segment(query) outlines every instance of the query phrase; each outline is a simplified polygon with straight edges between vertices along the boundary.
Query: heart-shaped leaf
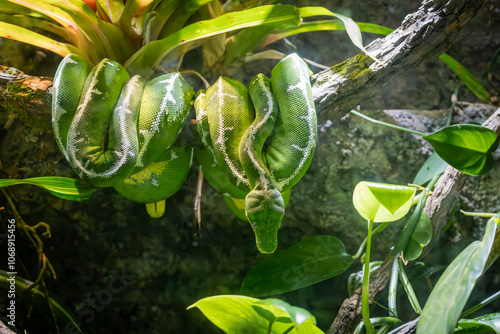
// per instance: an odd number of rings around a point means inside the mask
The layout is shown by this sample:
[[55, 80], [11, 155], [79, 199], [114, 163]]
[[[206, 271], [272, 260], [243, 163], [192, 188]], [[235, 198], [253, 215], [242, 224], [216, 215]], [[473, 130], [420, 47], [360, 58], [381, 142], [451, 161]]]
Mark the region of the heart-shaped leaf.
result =
[[421, 137], [429, 142], [442, 159], [458, 170], [465, 173], [473, 175], [480, 175], [489, 171], [493, 164], [492, 152], [495, 151], [499, 144], [499, 137], [495, 132], [478, 125], [467, 124], [463, 125], [454, 125], [443, 128], [436, 132], [426, 136]]
[[355, 188], [353, 196], [353, 203], [356, 209], [361, 216], [366, 219], [375, 222], [389, 222], [397, 220], [405, 216], [411, 207], [416, 190], [416, 188], [412, 187], [361, 181]]
[[350, 265], [352, 261], [352, 257], [345, 252], [345, 248], [342, 242], [337, 238], [330, 236], [315, 236], [303, 240], [283, 251], [274, 254], [253, 267], [246, 276], [239, 292], [246, 295], [256, 296], [271, 295], [294, 290], [317, 283], [344, 272]]
[[257, 313], [252, 306], [253, 303], [259, 301], [259, 299], [242, 296], [222, 295], [204, 298], [198, 301], [194, 304], [188, 307], [188, 309], [195, 307], [201, 310], [206, 317], [214, 324], [226, 333], [238, 333], [244, 328], [248, 333], [263, 334], [268, 334], [269, 321]]

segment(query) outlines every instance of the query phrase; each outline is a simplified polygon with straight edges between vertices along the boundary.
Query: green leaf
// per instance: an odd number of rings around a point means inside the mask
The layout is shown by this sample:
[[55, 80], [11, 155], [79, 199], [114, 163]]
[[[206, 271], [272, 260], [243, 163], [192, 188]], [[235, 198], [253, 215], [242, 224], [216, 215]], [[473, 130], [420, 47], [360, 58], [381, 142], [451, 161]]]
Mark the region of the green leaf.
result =
[[345, 252], [345, 247], [339, 239], [331, 236], [315, 236], [303, 240], [285, 250], [272, 255], [252, 268], [246, 276], [240, 289], [240, 293], [253, 296], [271, 295], [294, 290], [317, 283], [344, 272], [350, 265], [352, 261], [352, 257]]
[[445, 53], [438, 57], [462, 80], [462, 81], [478, 98], [487, 103], [491, 102], [490, 101], [490, 94], [486, 90], [482, 84], [478, 81], [476, 77], [461, 64], [457, 61]]
[[493, 164], [493, 159], [491, 154], [498, 147], [499, 141], [498, 135], [493, 131], [478, 125], [467, 124], [463, 125], [454, 125], [443, 128], [437, 132], [421, 137], [430, 143], [440, 157], [452, 166], [462, 172], [473, 175], [480, 175], [485, 173], [490, 170]]
[[0, 179], [0, 187], [22, 184], [29, 184], [38, 186], [48, 191], [54, 195], [64, 199], [76, 201], [84, 201], [89, 199], [91, 195], [96, 189], [92, 187], [86, 182], [69, 178], [59, 177], [35, 177], [37, 178], [19, 179]]
[[[34, 283], [15, 275], [15, 281], [16, 295], [25, 300], [32, 306], [33, 306], [48, 317], [50, 317], [47, 302], [47, 298], [43, 290], [39, 289], [39, 285], [29, 290], [27, 289]], [[50, 296], [48, 298], [56, 315], [60, 326], [62, 325], [66, 326], [68, 320], [78, 332], [83, 333], [77, 323], [69, 312]], [[0, 286], [8, 290], [10, 289], [11, 279], [12, 275], [5, 271], [0, 270]]]
[[[254, 303], [253, 306], [256, 307], [262, 307], [273, 306], [286, 314], [290, 318], [293, 323], [295, 327], [297, 327], [304, 323], [310, 323], [314, 325], [316, 324], [316, 318], [308, 311], [302, 308], [293, 306], [287, 303], [280, 299], [272, 298], [267, 298]], [[282, 316], [281, 312], [277, 312], [270, 308], [266, 308], [273, 311], [275, 317], [278, 318]]]
[[434, 287], [427, 301], [418, 324], [417, 330], [417, 334], [438, 333], [452, 333], [475, 284], [477, 280], [482, 274], [494, 240], [497, 225], [495, 220], [500, 214], [488, 220], [482, 242], [476, 241], [471, 244], [457, 256], [453, 262], [449, 265]]
[[3, 22], [0, 22], [0, 37], [3, 37], [19, 41], [25, 43], [40, 47], [53, 52], [63, 57], [71, 53], [80, 54], [78, 55], [85, 56], [77, 48], [69, 44], [59, 42], [47, 37], [16, 25], [11, 24]]
[[323, 7], [304, 7], [300, 8], [300, 12], [303, 18], [314, 16], [335, 16], [343, 22], [345, 29], [353, 44], [375, 61], [381, 64], [383, 64], [373, 56], [364, 48], [362, 38], [361, 32], [359, 26], [350, 18], [340, 14], [332, 12], [327, 9]]
[[412, 183], [419, 185], [423, 185], [430, 181], [434, 176], [442, 174], [446, 169], [448, 167], [448, 163], [441, 158], [435, 151], [425, 162], [419, 170]]
[[198, 301], [194, 304], [188, 307], [188, 309], [196, 307], [215, 325], [226, 333], [242, 333], [263, 334], [268, 334], [269, 321], [257, 313], [251, 305], [259, 300], [259, 299], [242, 296], [237, 296], [223, 295], [204, 298]]
[[[347, 283], [348, 292], [349, 296], [352, 296], [358, 288], [362, 285], [363, 279], [363, 270], [361, 270], [350, 274], [348, 278]], [[382, 261], [372, 261], [374, 262], [370, 262], [369, 268], [369, 275], [372, 275], [376, 270], [380, 268]]]
[[459, 329], [454, 332], [456, 333], [461, 333], [463, 329], [466, 329], [486, 327], [491, 330], [496, 334], [500, 334], [500, 313], [493, 313], [477, 317], [473, 319], [460, 319], [458, 325]]
[[412, 187], [361, 181], [356, 187], [353, 194], [353, 203], [356, 209], [361, 216], [366, 219], [375, 222], [388, 222], [397, 220], [405, 216], [411, 207], [416, 190], [416, 188]]
[[415, 209], [400, 235], [392, 251], [395, 256], [403, 252], [404, 260], [412, 261], [418, 258], [422, 252], [422, 248], [428, 244], [432, 237], [432, 226], [428, 215], [423, 211], [426, 199], [425, 197], [419, 200]]
[[270, 6], [262, 6], [239, 12], [234, 12], [226, 14], [211, 20], [201, 21], [192, 24], [180, 30], [161, 40], [154, 41], [144, 46], [129, 59], [125, 65], [129, 73], [142, 75], [143, 77], [148, 78], [152, 75], [154, 69], [165, 56], [175, 48], [188, 43], [205, 38], [232, 31], [257, 26], [269, 26], [284, 29], [299, 25], [301, 21], [300, 14], [296, 7], [288, 5], [272, 5]]
[[105, 17], [105, 21], [113, 23], [118, 22], [119, 18], [120, 18], [124, 8], [124, 3], [120, 0], [97, 0], [96, 2], [98, 13], [101, 18]]

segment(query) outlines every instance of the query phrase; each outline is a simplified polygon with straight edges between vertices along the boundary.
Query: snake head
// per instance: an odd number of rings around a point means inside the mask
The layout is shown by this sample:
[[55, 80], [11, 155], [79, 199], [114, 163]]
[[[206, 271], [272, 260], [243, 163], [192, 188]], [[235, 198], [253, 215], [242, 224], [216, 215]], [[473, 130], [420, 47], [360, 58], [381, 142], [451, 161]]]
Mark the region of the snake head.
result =
[[253, 190], [248, 193], [245, 199], [245, 213], [252, 226], [255, 234], [257, 247], [261, 253], [273, 253], [277, 247], [277, 236], [280, 223], [284, 215], [285, 205], [281, 194], [276, 188], [264, 189], [260, 186], [256, 186]]

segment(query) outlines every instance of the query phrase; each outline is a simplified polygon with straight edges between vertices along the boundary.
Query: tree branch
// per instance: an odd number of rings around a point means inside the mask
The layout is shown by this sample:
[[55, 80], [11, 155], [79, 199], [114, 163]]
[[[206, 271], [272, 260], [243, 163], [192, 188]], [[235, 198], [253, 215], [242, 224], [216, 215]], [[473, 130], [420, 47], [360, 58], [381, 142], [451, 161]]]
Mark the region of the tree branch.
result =
[[399, 28], [384, 38], [377, 39], [365, 48], [386, 66], [380, 65], [361, 53], [347, 60], [313, 76], [313, 96], [316, 103], [320, 122], [342, 117], [364, 101], [380, 91], [396, 78], [425, 61], [432, 60], [448, 50], [460, 37], [466, 25], [478, 12], [486, 0], [424, 0], [418, 11], [407, 16]]

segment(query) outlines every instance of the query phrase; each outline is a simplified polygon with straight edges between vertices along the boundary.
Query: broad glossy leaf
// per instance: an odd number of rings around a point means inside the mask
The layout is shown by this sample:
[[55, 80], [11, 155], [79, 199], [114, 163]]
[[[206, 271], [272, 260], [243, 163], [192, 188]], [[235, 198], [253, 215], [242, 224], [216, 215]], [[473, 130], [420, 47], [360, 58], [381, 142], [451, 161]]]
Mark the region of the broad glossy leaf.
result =
[[283, 251], [274, 254], [253, 267], [246, 276], [240, 289], [240, 293], [253, 296], [271, 295], [290, 291], [314, 284], [340, 274], [350, 267], [353, 258], [345, 252], [345, 247], [339, 239], [331, 236], [315, 236], [303, 240]]
[[59, 42], [27, 29], [11, 24], [3, 22], [0, 22], [0, 37], [3, 37], [15, 40], [37, 46], [53, 52], [63, 57], [70, 53], [74, 53], [79, 54], [83, 56], [80, 51], [75, 47], [69, 44]]
[[[286, 314], [292, 321], [295, 327], [297, 327], [304, 323], [316, 324], [316, 318], [308, 311], [302, 308], [293, 306], [280, 299], [273, 298], [269, 298], [253, 303], [254, 307], [263, 307], [272, 306], [286, 313]], [[273, 309], [269, 308], [274, 314], [276, 318], [277, 318], [283, 315], [279, 312], [275, 312]]]
[[448, 163], [441, 158], [438, 154], [434, 152], [431, 156], [429, 156], [425, 162], [419, 170], [412, 183], [419, 185], [423, 185], [430, 181], [434, 176], [442, 174], [446, 169], [448, 167]]
[[[47, 317], [51, 317], [48, 304], [47, 303], [47, 299], [49, 299], [54, 313], [60, 324], [66, 326], [69, 322], [79, 333], [83, 333], [78, 324], [70, 313], [60, 304], [50, 296], [46, 296], [44, 291], [40, 289], [40, 285], [36, 286], [28, 291], [33, 282], [27, 280], [15, 274], [15, 284], [17, 297], [26, 300], [30, 306], [33, 306]], [[6, 271], [0, 270], [0, 286], [8, 290], [10, 287], [10, 279], [13, 275], [9, 275]], [[72, 330], [74, 334], [76, 331]]]
[[457, 256], [453, 262], [449, 265], [434, 287], [427, 301], [418, 324], [417, 330], [417, 334], [440, 333], [452, 333], [474, 286], [477, 280], [482, 274], [494, 240], [496, 228], [495, 216], [487, 222], [482, 242], [476, 241], [471, 244]]
[[92, 187], [86, 182], [69, 178], [59, 177], [36, 177], [38, 178], [18, 179], [0, 179], [0, 187], [22, 184], [26, 184], [35, 185], [45, 189], [54, 195], [64, 199], [76, 201], [84, 201], [89, 199], [91, 195], [96, 189]]
[[436, 132], [426, 136], [421, 137], [428, 141], [440, 156], [445, 161], [455, 168], [465, 173], [473, 175], [478, 175], [486, 173], [493, 166], [493, 159], [491, 153], [498, 147], [499, 141], [498, 135], [494, 132], [486, 128], [476, 125], [467, 124], [465, 125], [454, 125], [443, 128]]
[[361, 181], [356, 187], [353, 194], [353, 203], [357, 211], [364, 218], [376, 222], [388, 222], [397, 220], [405, 216], [411, 207], [416, 190], [416, 188], [412, 187]]
[[143, 75], [142, 76], [148, 78], [152, 75], [154, 69], [165, 56], [176, 47], [205, 38], [232, 31], [257, 26], [269, 26], [284, 29], [299, 25], [301, 21], [300, 14], [296, 7], [287, 5], [273, 5], [271, 6], [262, 6], [239, 12], [234, 12], [226, 14], [211, 20], [201, 21], [192, 24], [184, 28], [161, 40], [151, 42], [144, 46], [137, 52], [126, 62], [125, 66], [130, 73]]
[[470, 319], [460, 319], [458, 325], [459, 329], [455, 330], [454, 334], [455, 333], [462, 333], [467, 331], [461, 331], [473, 328], [477, 328], [486, 327], [491, 330], [493, 330], [495, 334], [500, 334], [500, 313], [493, 313], [489, 314]]
[[257, 313], [251, 305], [260, 300], [244, 296], [223, 295], [203, 298], [187, 308], [189, 309], [196, 307], [215, 325], [226, 333], [241, 333], [264, 334], [268, 334], [269, 321]]

